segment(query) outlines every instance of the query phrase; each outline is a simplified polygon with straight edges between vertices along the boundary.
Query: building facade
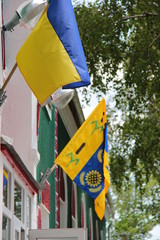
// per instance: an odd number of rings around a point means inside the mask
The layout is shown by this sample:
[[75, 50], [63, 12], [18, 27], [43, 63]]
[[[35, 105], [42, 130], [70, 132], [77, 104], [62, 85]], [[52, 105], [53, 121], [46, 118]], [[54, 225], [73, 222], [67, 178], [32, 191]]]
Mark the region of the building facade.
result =
[[[88, 239], [105, 239], [107, 233], [105, 223], [106, 219], [104, 218], [101, 222], [97, 217], [94, 210], [94, 201], [69, 179], [63, 170], [58, 167], [51, 174], [46, 184], [46, 188], [38, 202], [39, 214], [38, 218], [40, 223], [38, 227], [43, 229], [50, 228], [87, 228], [88, 232]], [[40, 111], [39, 130], [38, 145], [40, 156], [40, 161], [37, 170], [37, 178], [39, 175], [39, 179], [48, 167], [51, 168], [54, 163], [55, 155], [61, 152], [70, 139], [78, 129], [84, 120], [84, 118], [77, 94], [76, 93], [73, 99], [65, 109], [59, 111], [59, 114], [56, 109], [52, 109], [41, 108]], [[58, 147], [56, 150], [56, 142], [58, 139]], [[68, 129], [65, 128], [66, 125]]]
[[[99, 240], [106, 239], [106, 217], [100, 222], [95, 213], [93, 200], [88, 196], [73, 183], [59, 167], [56, 167], [43, 184], [41, 181], [46, 170], [51, 168], [57, 155], [59, 154], [84, 121], [84, 117], [77, 93], [76, 92], [71, 102], [65, 108], [58, 111], [53, 105], [40, 106], [17, 68], [6, 88], [7, 99], [0, 109], [1, 150], [0, 161], [0, 239], [5, 240], [25, 240], [29, 239], [28, 233], [30, 229], [69, 228], [87, 228], [88, 235], [88, 239], [94, 239]], [[27, 37], [30, 31], [17, 25], [13, 32], [1, 32], [0, 45], [1, 43], [0, 62], [0, 82], [2, 86], [16, 61], [16, 54]], [[22, 2], [20, 0], [10, 1], [2, 1], [0, 7], [1, 25], [11, 19], [15, 10]], [[108, 211], [110, 208], [110, 204], [106, 197], [106, 204]]]

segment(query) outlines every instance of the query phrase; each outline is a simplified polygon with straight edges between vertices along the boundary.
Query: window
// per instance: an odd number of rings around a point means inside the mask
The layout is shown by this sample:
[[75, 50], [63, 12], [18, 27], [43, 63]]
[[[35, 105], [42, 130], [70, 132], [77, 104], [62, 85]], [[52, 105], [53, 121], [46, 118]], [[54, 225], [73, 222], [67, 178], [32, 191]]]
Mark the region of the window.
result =
[[7, 217], [3, 216], [2, 223], [2, 240], [9, 240], [10, 238], [10, 221]]
[[[34, 196], [32, 194], [29, 190], [29, 189], [23, 181], [20, 176], [12, 166], [7, 162], [6, 158], [5, 158], [2, 153], [3, 167], [3, 198], [2, 215], [3, 213], [2, 220], [2, 239], [0, 235], [0, 239], [5, 240], [28, 240], [28, 231], [32, 226], [32, 219], [31, 215], [36, 217], [36, 205], [34, 200]], [[31, 210], [34, 210], [35, 215], [33, 215], [33, 211]], [[34, 206], [35, 208], [32, 207]]]
[[15, 182], [14, 187], [14, 214], [18, 219], [22, 221], [23, 219], [22, 211], [23, 197], [23, 191], [19, 185]]

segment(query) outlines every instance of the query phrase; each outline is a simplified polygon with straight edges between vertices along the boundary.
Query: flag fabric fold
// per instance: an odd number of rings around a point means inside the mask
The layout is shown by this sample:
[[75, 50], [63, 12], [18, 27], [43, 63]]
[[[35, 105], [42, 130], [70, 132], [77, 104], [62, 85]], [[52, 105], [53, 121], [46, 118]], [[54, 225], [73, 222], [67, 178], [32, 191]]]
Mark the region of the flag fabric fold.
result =
[[16, 58], [17, 64], [25, 80], [41, 104], [54, 92], [60, 87], [69, 88], [73, 88], [90, 85], [90, 80], [88, 70], [81, 42], [75, 17], [72, 5], [71, 0], [52, 0], [46, 9], [35, 27], [19, 51]]
[[76, 184], [94, 199], [95, 206], [95, 210], [99, 218], [102, 219], [104, 215], [105, 209], [105, 195], [107, 192], [110, 185], [110, 177], [108, 167], [109, 167], [108, 158], [107, 127], [106, 110], [106, 106], [105, 101], [103, 98], [102, 100], [95, 109], [79, 129], [56, 159], [55, 163], [61, 167]]

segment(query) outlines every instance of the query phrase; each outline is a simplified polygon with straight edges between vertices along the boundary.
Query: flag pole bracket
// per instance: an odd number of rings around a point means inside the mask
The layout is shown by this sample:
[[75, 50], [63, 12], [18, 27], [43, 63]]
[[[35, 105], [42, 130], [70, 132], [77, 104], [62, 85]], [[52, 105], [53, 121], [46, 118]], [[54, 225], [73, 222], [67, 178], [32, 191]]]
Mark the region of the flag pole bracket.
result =
[[52, 173], [52, 169], [47, 168], [44, 173], [39, 183], [39, 184], [41, 188], [39, 191], [38, 196], [39, 202], [41, 202], [42, 198], [42, 191], [44, 191], [46, 187], [45, 183], [48, 179], [51, 173]]

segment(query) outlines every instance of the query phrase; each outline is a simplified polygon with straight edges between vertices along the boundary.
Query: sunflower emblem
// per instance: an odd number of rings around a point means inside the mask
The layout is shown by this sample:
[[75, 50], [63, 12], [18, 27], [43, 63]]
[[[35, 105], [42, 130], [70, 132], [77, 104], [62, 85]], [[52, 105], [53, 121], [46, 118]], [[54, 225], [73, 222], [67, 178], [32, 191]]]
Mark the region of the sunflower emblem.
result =
[[93, 171], [89, 171], [86, 176], [85, 179], [87, 183], [90, 187], [96, 187], [100, 184], [102, 179], [101, 174], [97, 171], [95, 170], [91, 170]]

